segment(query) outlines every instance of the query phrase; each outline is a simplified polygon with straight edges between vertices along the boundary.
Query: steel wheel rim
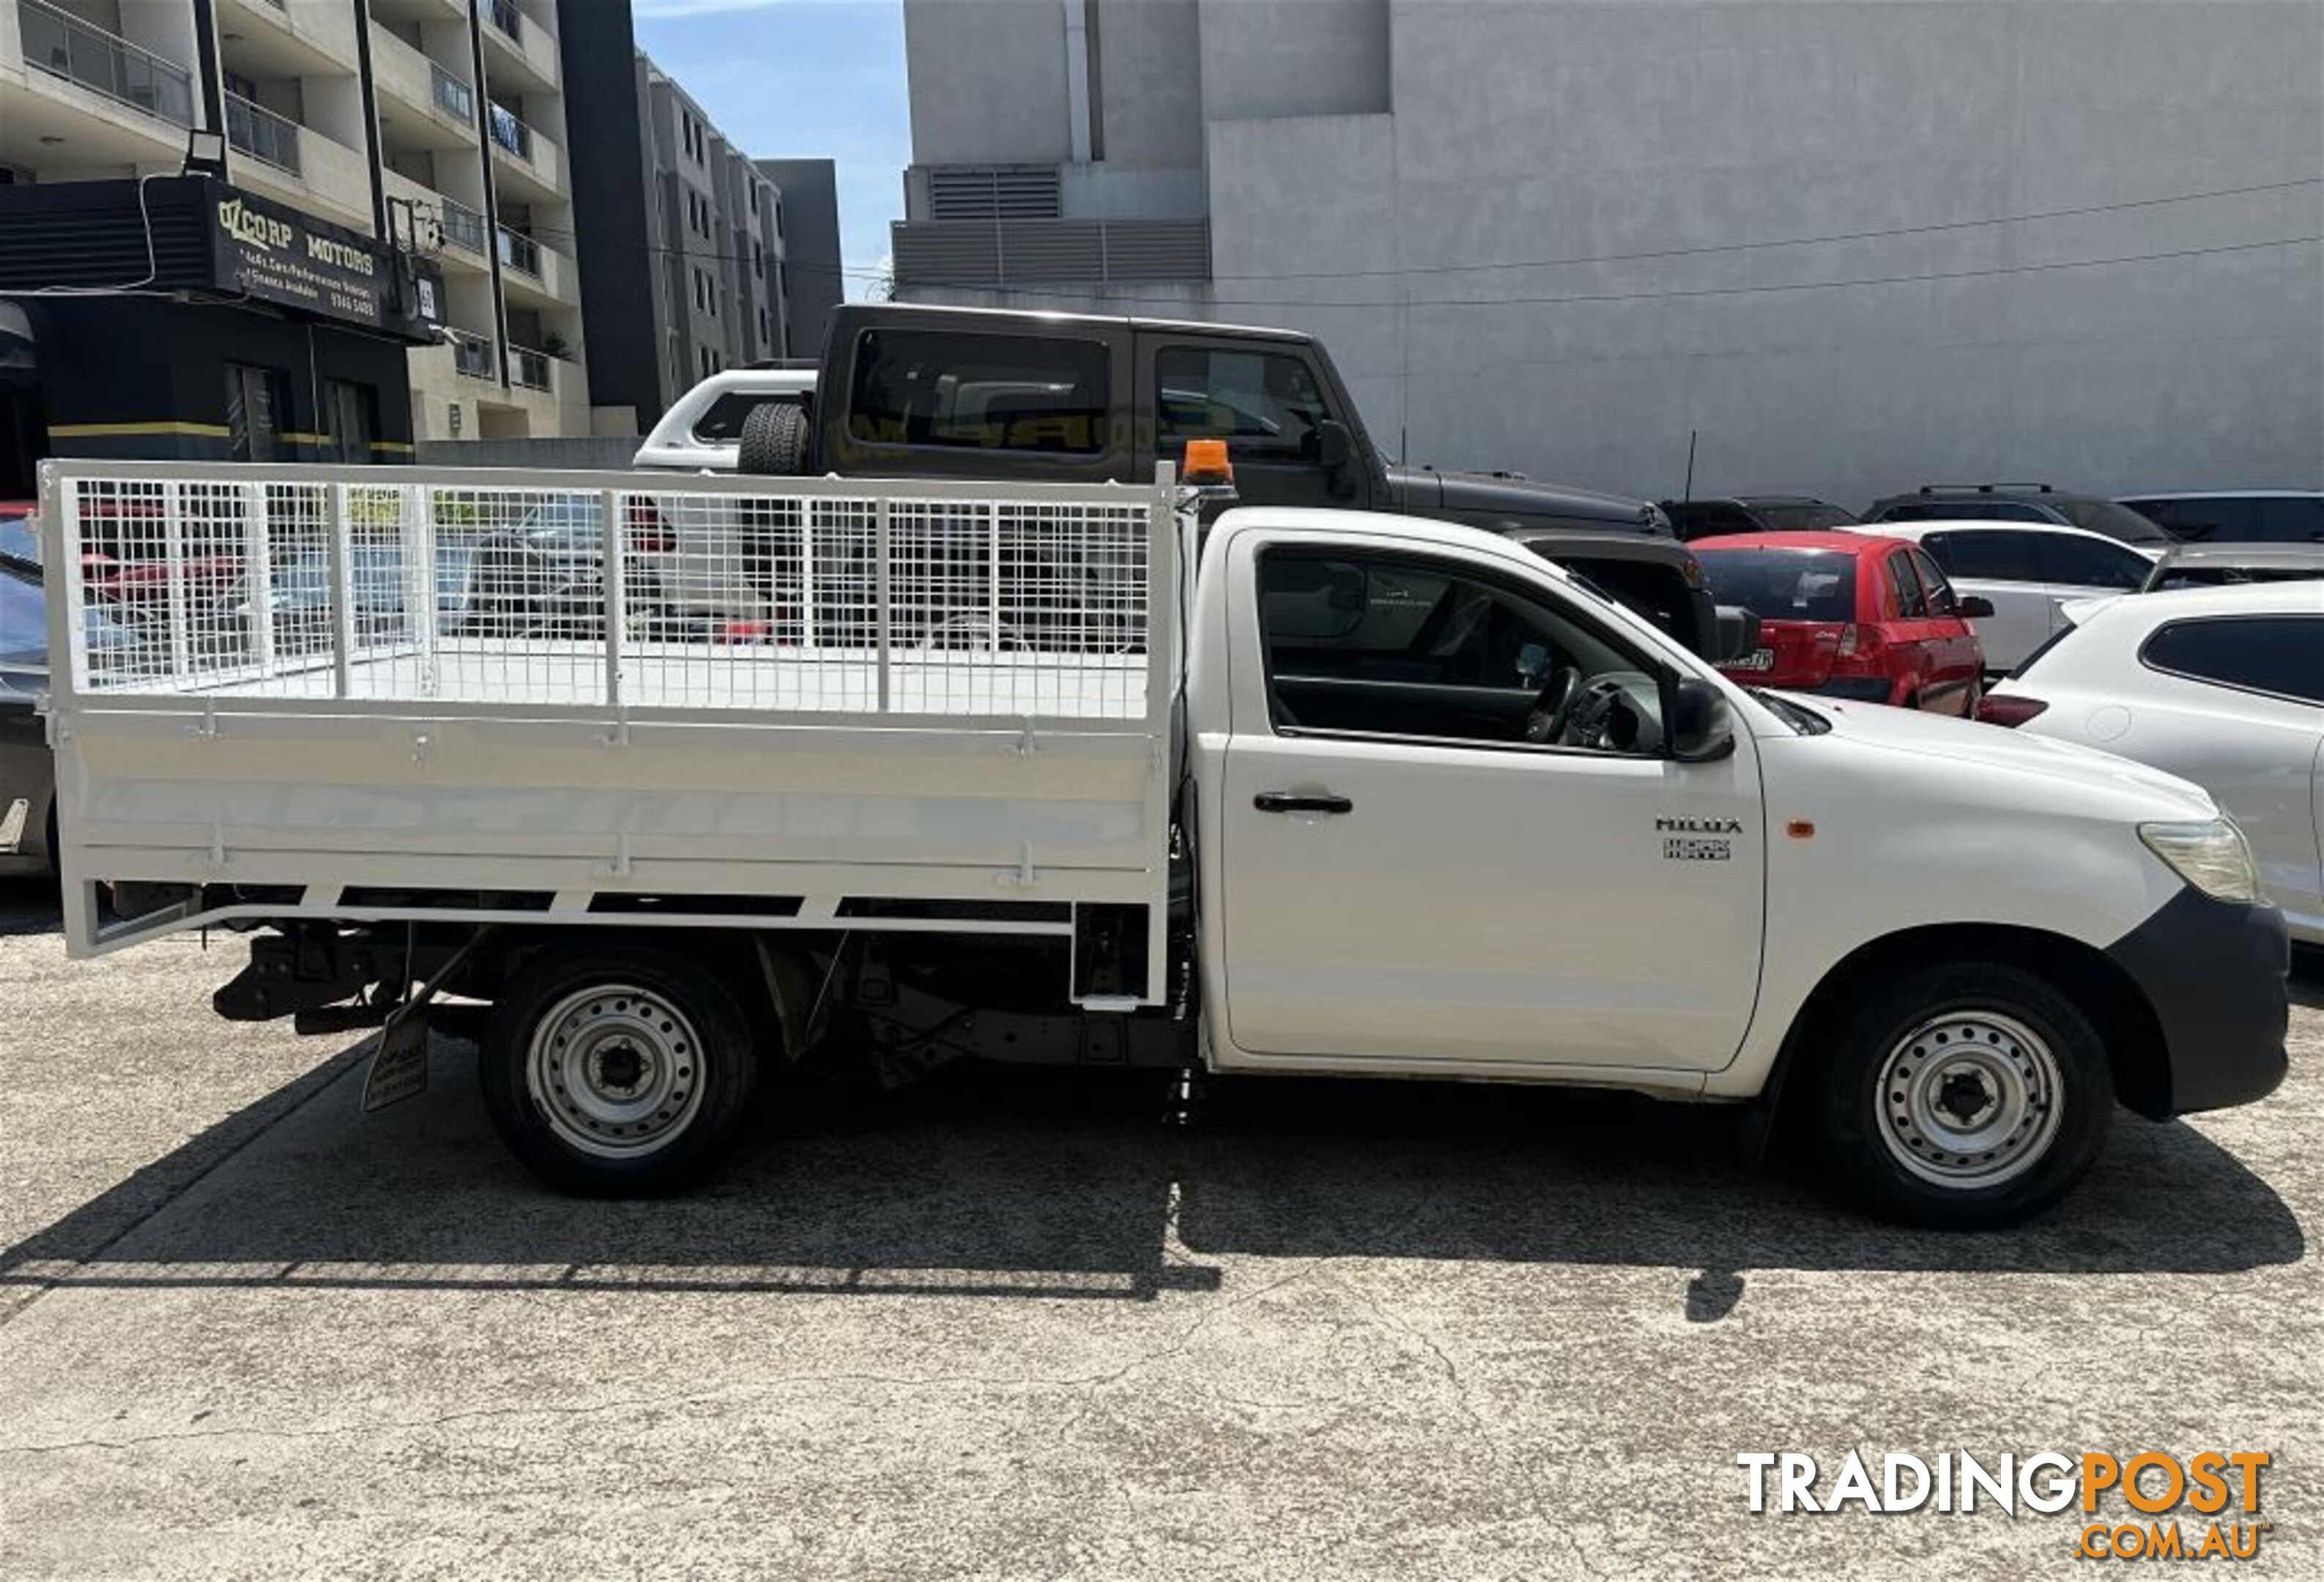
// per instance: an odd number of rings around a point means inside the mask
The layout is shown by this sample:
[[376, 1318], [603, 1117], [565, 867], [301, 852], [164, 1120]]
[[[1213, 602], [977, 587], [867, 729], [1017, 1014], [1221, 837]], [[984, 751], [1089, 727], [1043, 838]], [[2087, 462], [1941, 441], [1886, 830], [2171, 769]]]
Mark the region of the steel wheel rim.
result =
[[634, 985], [607, 984], [577, 990], [564, 997], [537, 1021], [527, 1055], [527, 1081], [532, 1101], [559, 1141], [576, 1151], [604, 1158], [638, 1157], [665, 1146], [689, 1125], [701, 1108], [704, 1072], [702, 1044], [689, 1018], [666, 997]]
[[2061, 1127], [2063, 1107], [2061, 1070], [2049, 1043], [2015, 1017], [1978, 1009], [1959, 1009], [1931, 1017], [1896, 1041], [1883, 1062], [1873, 1101], [1879, 1135], [1892, 1157], [1918, 1180], [1955, 1191], [1999, 1186], [2028, 1172], [2046, 1154]]

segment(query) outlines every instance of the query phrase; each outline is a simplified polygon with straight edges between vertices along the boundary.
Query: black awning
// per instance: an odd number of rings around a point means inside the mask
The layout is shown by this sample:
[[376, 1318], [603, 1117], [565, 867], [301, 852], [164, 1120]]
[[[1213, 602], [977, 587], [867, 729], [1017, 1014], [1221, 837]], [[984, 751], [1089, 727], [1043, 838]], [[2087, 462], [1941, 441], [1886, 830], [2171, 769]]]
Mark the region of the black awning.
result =
[[292, 317], [355, 327], [422, 345], [436, 342], [446, 293], [434, 262], [207, 177], [0, 186], [0, 294], [54, 288], [182, 292], [206, 299], [262, 302]]

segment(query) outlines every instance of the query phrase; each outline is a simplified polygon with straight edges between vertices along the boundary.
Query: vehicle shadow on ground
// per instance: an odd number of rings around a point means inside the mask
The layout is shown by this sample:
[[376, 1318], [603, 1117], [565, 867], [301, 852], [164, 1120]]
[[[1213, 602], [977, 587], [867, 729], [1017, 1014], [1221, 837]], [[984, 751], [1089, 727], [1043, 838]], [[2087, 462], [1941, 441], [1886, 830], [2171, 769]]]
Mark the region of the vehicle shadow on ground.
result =
[[48, 1284], [855, 1292], [1131, 1300], [1222, 1288], [1224, 1259], [1352, 1257], [1673, 1266], [1698, 1271], [1684, 1297], [1688, 1318], [1712, 1322], [1732, 1310], [1752, 1270], [2221, 1273], [2298, 1261], [2302, 1231], [2275, 1190], [2192, 1127], [2120, 1118], [2098, 1170], [2057, 1212], [2020, 1230], [1969, 1236], [1900, 1231], [1831, 1207], [1787, 1173], [1744, 1162], [1733, 1109], [1656, 1104], [1619, 1095], [1465, 1085], [1277, 1079], [1211, 1081], [1183, 1103], [1165, 1073], [953, 1067], [898, 1095], [807, 1090], [733, 1170], [691, 1196], [652, 1202], [586, 1202], [546, 1192], [504, 1154], [480, 1112], [472, 1045], [438, 1035], [426, 1096], [368, 1118], [359, 1113], [362, 1044], [240, 1113], [0, 1255], [0, 1308]]

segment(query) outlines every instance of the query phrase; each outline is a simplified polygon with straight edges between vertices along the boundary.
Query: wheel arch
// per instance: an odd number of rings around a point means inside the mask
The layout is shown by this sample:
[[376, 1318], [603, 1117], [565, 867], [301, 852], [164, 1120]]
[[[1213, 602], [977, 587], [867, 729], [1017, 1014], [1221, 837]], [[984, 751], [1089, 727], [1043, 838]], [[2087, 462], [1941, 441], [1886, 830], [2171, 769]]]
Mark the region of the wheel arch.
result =
[[778, 1034], [767, 1051], [784, 1065], [795, 1062], [815, 1039], [816, 983], [806, 952], [813, 936], [742, 928], [622, 928], [577, 925], [506, 928], [495, 951], [463, 985], [463, 991], [497, 999], [499, 989], [544, 952], [586, 946], [594, 950], [637, 949], [645, 952], [680, 952], [713, 968], [736, 995], [754, 1021], [763, 1016]]
[[2147, 997], [2127, 972], [2095, 946], [2045, 930], [2003, 924], [1946, 924], [1909, 927], [1865, 943], [1831, 967], [1803, 1002], [1784, 1040], [1765, 1091], [1771, 1121], [1792, 1115], [1800, 1106], [1784, 1098], [1787, 1077], [1821, 1037], [1826, 1036], [1860, 987], [1901, 970], [1952, 961], [1994, 961], [2037, 973], [2074, 1001], [2097, 1027], [2105, 1048], [2117, 1100], [2140, 1115], [2157, 1119], [2170, 1113], [2170, 1073], [2163, 1032]]

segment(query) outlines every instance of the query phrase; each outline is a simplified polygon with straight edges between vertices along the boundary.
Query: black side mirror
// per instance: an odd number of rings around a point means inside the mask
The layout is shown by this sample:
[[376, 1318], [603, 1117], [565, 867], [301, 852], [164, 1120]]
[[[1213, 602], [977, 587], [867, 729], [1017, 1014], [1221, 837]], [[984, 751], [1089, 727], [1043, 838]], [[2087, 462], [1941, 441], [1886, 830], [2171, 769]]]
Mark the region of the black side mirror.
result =
[[1975, 595], [1964, 595], [1957, 597], [1954, 613], [1964, 620], [1990, 619], [1995, 613], [1995, 608], [1990, 599]]
[[1680, 676], [1672, 690], [1670, 724], [1666, 735], [1672, 758], [1682, 762], [1711, 761], [1725, 758], [1735, 750], [1733, 722], [1724, 695], [1715, 685], [1699, 676]]
[[1706, 656], [1715, 663], [1723, 663], [1748, 658], [1758, 648], [1761, 633], [1761, 618], [1757, 612], [1740, 606], [1720, 605], [1716, 607], [1717, 630], [1717, 653]]
[[1347, 498], [1355, 492], [1350, 467], [1355, 455], [1351, 434], [1345, 425], [1336, 420], [1327, 418], [1319, 422], [1314, 429], [1318, 462], [1325, 473], [1333, 492], [1337, 497]]

